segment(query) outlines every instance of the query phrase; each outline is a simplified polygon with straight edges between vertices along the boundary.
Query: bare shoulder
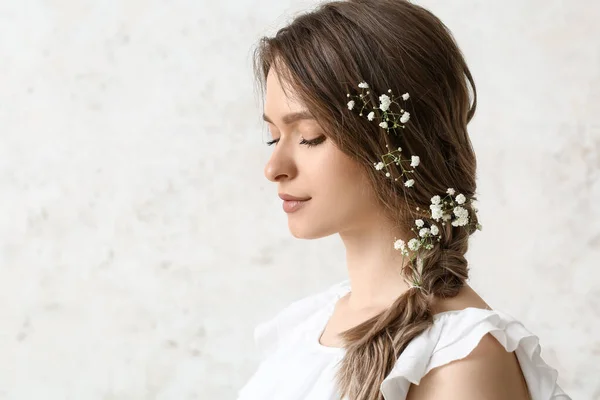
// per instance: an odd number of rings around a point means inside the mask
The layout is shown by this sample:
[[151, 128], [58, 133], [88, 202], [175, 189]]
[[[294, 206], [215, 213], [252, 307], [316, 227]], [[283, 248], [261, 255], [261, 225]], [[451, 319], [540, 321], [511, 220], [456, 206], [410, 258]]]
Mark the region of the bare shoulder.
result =
[[512, 352], [507, 352], [504, 347], [489, 333], [484, 336], [476, 347], [467, 357], [433, 369], [422, 378], [419, 385], [412, 385], [406, 399], [411, 400], [524, 400], [530, 399], [525, 381], [522, 374], [516, 355]]

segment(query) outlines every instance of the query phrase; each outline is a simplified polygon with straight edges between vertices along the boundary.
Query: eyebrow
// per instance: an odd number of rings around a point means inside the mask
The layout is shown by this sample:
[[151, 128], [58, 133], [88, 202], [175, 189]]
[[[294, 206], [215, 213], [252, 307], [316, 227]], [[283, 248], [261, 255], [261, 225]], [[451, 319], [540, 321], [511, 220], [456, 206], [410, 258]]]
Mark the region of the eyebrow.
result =
[[[310, 112], [305, 110], [305, 111], [290, 113], [284, 116], [282, 120], [285, 125], [289, 125], [295, 122], [302, 120], [316, 120], [314, 116]], [[270, 123], [274, 124], [274, 122], [267, 116], [263, 112], [263, 120]]]

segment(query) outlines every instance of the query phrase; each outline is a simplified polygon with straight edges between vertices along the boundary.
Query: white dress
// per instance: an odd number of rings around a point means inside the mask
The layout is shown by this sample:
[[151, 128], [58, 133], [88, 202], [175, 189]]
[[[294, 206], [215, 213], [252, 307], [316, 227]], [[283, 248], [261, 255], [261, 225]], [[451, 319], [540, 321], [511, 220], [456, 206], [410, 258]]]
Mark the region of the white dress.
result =
[[[319, 338], [334, 309], [336, 302], [350, 290], [349, 280], [345, 280], [324, 291], [295, 301], [270, 320], [259, 324], [254, 331], [254, 338], [262, 360], [256, 372], [238, 393], [237, 400], [333, 400], [338, 398], [334, 380], [337, 364], [344, 356], [344, 349], [324, 346], [319, 343]], [[570, 399], [557, 384], [557, 371], [546, 364], [540, 356], [541, 349], [538, 337], [529, 332], [520, 322], [504, 312], [475, 308], [467, 308], [463, 310], [449, 311], [434, 315], [434, 324], [412, 340], [399, 357], [394, 367], [379, 387], [386, 400], [405, 400], [411, 382], [417, 384], [431, 369], [465, 357], [474, 349], [485, 334], [491, 333], [506, 350], [516, 354], [533, 400]]]

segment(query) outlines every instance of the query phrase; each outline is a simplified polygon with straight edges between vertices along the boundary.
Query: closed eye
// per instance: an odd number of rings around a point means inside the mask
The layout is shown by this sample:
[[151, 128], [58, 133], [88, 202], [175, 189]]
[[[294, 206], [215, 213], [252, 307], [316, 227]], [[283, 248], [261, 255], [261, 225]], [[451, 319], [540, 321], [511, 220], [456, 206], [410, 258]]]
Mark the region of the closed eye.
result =
[[[305, 145], [308, 147], [313, 147], [318, 145], [322, 143], [326, 140], [326, 136], [324, 135], [317, 138], [310, 140], [302, 139], [299, 143]], [[266, 142], [267, 145], [270, 146], [278, 142], [281, 139], [275, 139]]]
[[312, 147], [320, 144], [325, 141], [326, 137], [324, 135], [317, 138], [310, 140], [301, 139], [300, 144], [303, 144], [309, 146], [307, 147]]

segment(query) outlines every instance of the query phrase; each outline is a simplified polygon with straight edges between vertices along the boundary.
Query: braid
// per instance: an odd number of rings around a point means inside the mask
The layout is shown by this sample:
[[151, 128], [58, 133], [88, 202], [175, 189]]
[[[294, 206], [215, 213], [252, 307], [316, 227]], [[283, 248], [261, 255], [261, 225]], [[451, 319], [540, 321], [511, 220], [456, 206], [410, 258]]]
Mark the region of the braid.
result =
[[468, 263], [464, 255], [468, 248], [469, 233], [463, 229], [460, 228], [456, 229], [448, 229], [448, 234], [442, 235], [439, 245], [423, 258], [423, 269], [421, 278], [424, 290], [440, 298], [451, 298], [457, 295], [459, 291], [464, 285], [468, 277]]
[[432, 322], [432, 317], [429, 299], [421, 291], [412, 289], [407, 291], [395, 301], [393, 305], [382, 313], [342, 333], [341, 337], [348, 344], [345, 356], [341, 362], [337, 377], [341, 397], [346, 395], [353, 400], [363, 399], [368, 400], [375, 399], [379, 400], [383, 399], [379, 389], [381, 383], [392, 369], [397, 359], [411, 340], [430, 326]]

